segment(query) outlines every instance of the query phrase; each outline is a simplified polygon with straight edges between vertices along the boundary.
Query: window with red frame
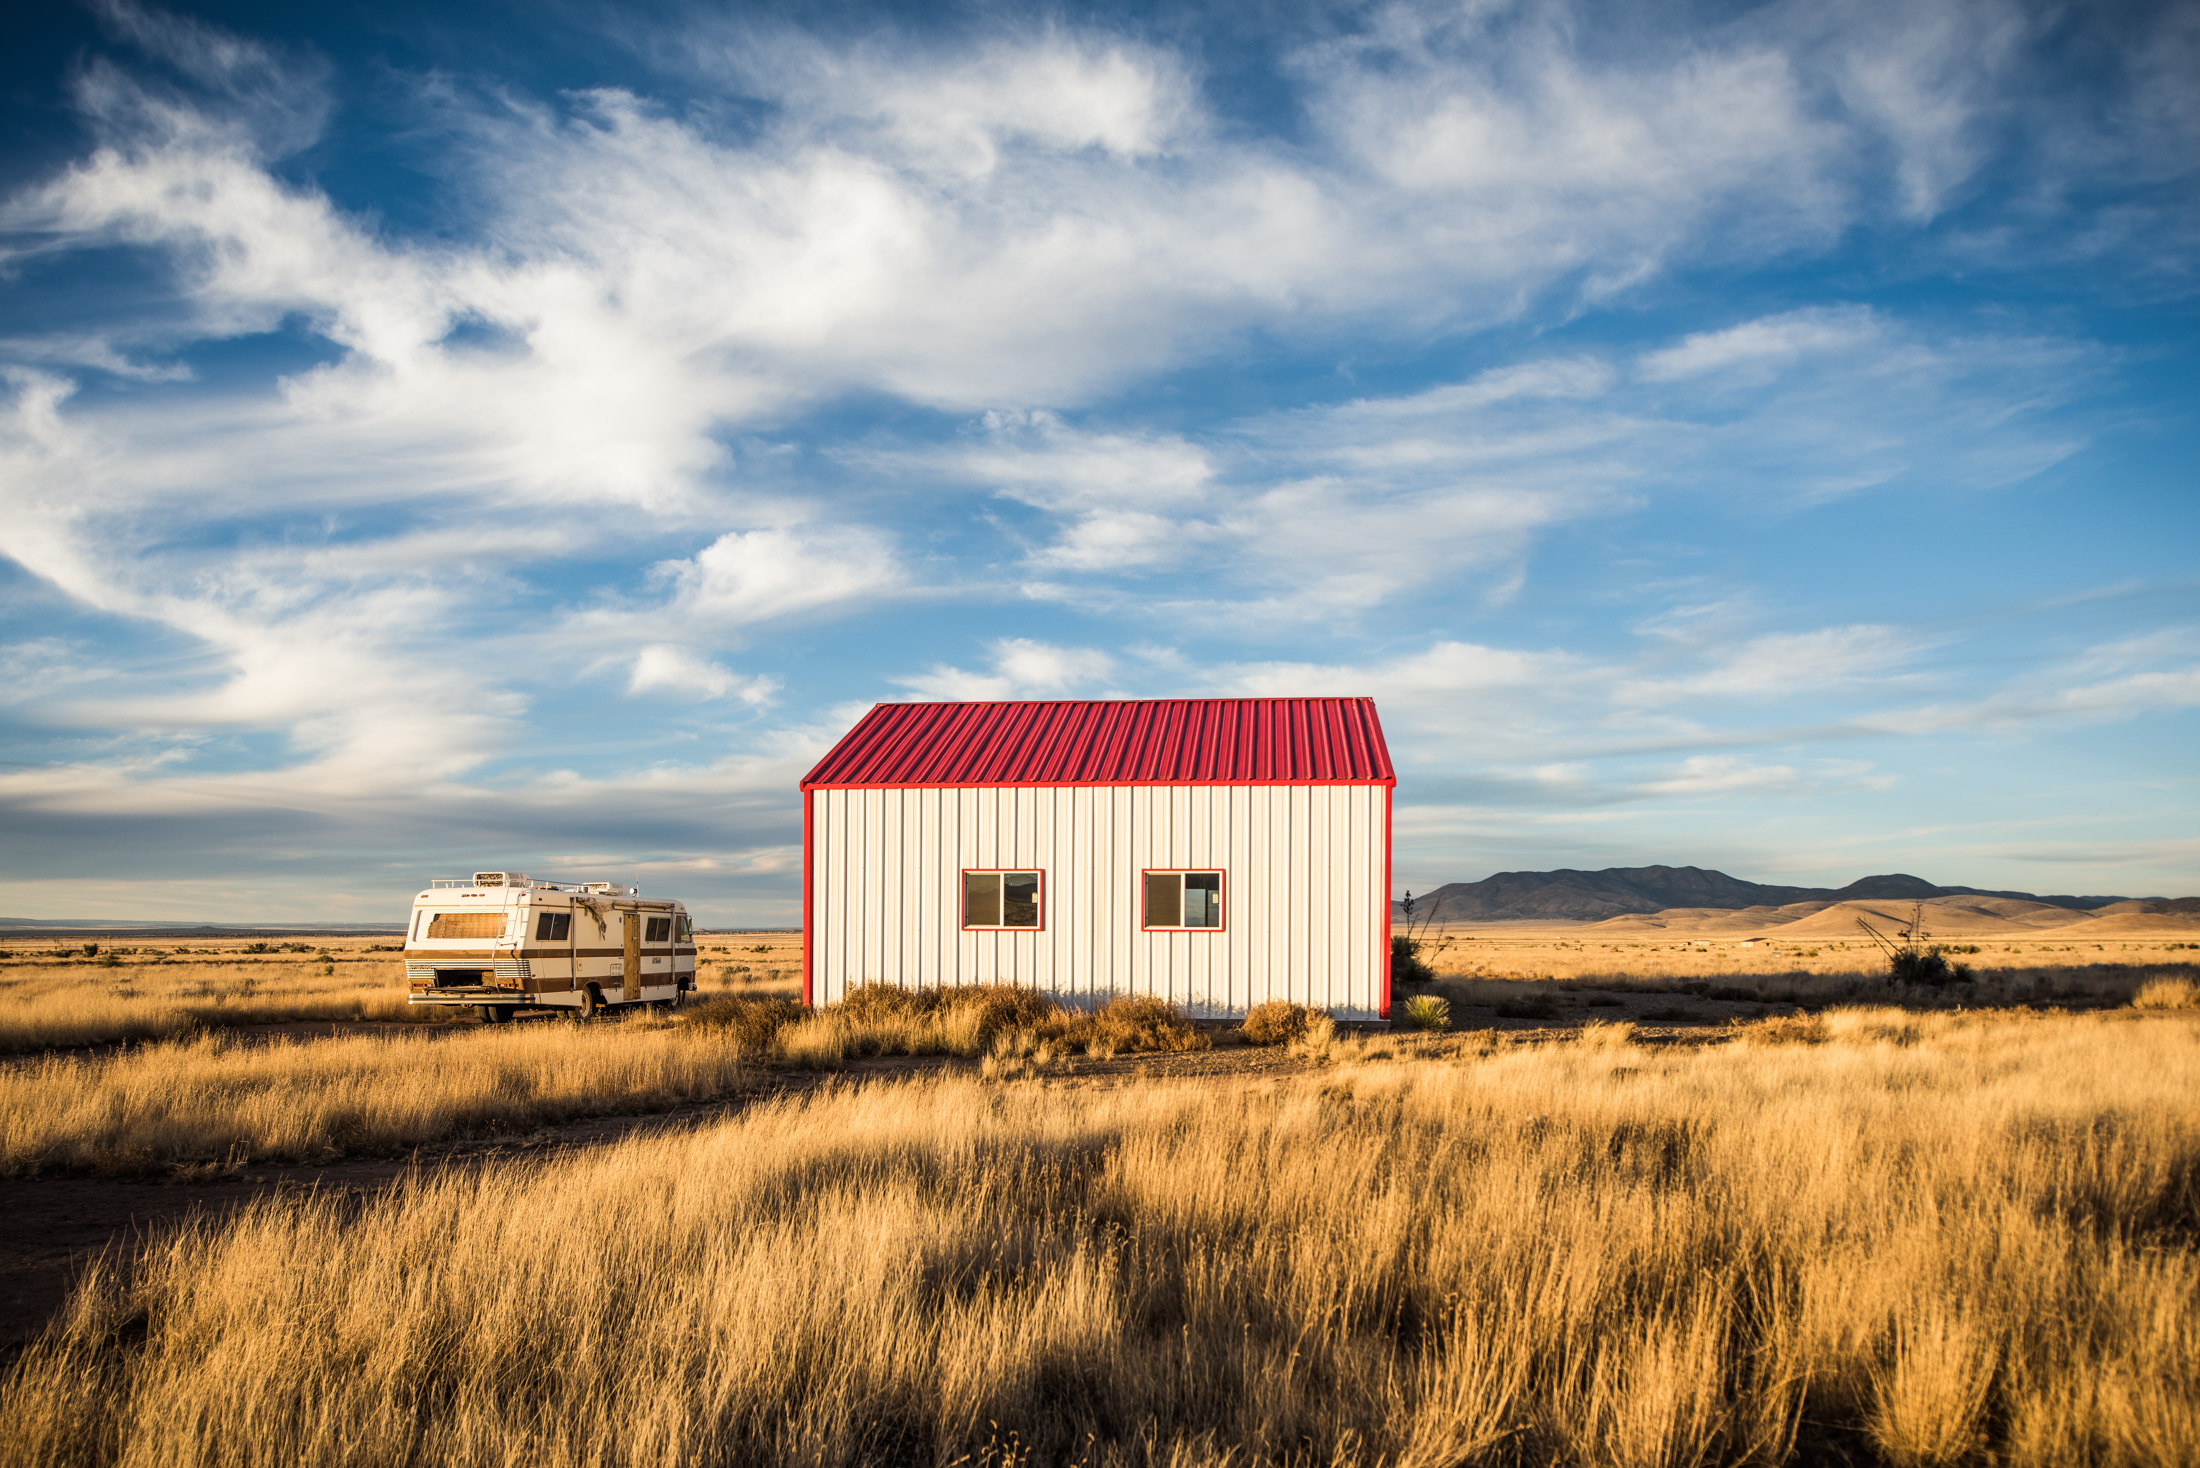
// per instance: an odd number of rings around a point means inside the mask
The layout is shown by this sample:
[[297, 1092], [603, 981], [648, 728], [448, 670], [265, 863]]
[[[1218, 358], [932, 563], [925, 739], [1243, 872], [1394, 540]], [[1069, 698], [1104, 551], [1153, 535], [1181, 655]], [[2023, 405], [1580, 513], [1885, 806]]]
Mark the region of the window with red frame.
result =
[[963, 928], [1035, 929], [1040, 927], [1041, 872], [1029, 870], [990, 870], [963, 872]]
[[1217, 871], [1149, 871], [1144, 874], [1144, 927], [1149, 928], [1219, 929], [1222, 925], [1222, 874]]

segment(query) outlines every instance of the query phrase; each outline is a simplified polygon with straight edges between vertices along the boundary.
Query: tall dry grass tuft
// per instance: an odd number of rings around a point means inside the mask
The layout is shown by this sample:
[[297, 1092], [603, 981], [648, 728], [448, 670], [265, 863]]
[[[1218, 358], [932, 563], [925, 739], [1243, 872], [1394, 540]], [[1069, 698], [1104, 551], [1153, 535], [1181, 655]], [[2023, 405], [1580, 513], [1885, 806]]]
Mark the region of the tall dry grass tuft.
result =
[[0, 1465], [148, 1462], [545, 1464], [999, 1462], [1677, 1465], [1782, 1461], [1799, 1447], [1826, 1461], [2133, 1465], [2187, 1462], [2200, 1428], [2200, 1122], [2190, 1104], [2200, 1053], [2189, 1021], [2124, 1018], [1865, 1017], [1808, 1046], [1514, 1047], [1475, 1063], [1349, 1067], [1276, 1087], [999, 1090], [965, 1079], [830, 1090], [766, 1104], [711, 1130], [563, 1160], [421, 1176], [362, 1207], [333, 1199], [261, 1204], [231, 1224], [187, 1227], [130, 1273], [99, 1271], [0, 1386]]
[[50, 1171], [134, 1172], [179, 1167], [225, 1167], [257, 1162], [313, 1162], [355, 1152], [376, 1152], [587, 1116], [651, 1110], [736, 1093], [754, 1081], [737, 1048], [694, 1040], [669, 1026], [630, 1021], [600, 1030], [553, 1024], [496, 1027], [440, 1038], [409, 1034], [251, 1044], [220, 1035], [155, 1044], [99, 1060], [58, 1058], [0, 1068], [0, 1176]]
[[2200, 985], [2183, 977], [2155, 978], [2141, 986], [2131, 1000], [2133, 1007], [2141, 1009], [2181, 1009], [2200, 1008]]

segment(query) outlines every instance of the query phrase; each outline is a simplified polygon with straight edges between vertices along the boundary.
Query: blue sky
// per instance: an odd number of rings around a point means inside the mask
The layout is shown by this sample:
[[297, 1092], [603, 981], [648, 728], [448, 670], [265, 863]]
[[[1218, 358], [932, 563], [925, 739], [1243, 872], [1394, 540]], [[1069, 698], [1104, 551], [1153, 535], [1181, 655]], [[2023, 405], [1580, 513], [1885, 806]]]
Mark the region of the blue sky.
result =
[[719, 922], [795, 920], [801, 772], [874, 700], [904, 698], [1372, 694], [1400, 765], [1397, 883], [1419, 889], [1506, 869], [1674, 862], [1799, 884], [1887, 871], [2033, 891], [2180, 895], [2200, 889], [2200, 422], [2200, 7], [1949, 4], [1227, 6], [1214, 8], [219, 5], [170, 9], [51, 6], [10, 38], [0, 205], [0, 914], [369, 921], [390, 917], [424, 876], [486, 866], [633, 878]]

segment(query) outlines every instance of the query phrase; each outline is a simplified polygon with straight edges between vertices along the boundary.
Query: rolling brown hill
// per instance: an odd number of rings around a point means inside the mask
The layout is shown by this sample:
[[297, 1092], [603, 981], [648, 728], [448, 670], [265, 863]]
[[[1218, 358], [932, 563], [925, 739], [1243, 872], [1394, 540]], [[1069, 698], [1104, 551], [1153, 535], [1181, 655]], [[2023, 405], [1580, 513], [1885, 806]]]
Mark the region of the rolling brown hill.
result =
[[1784, 910], [1802, 904], [1827, 905], [1854, 901], [1902, 903], [1959, 896], [2012, 901], [2083, 913], [2135, 901], [2119, 896], [2051, 896], [1938, 885], [1906, 873], [1867, 876], [1838, 889], [1795, 887], [1751, 882], [1715, 870], [1692, 867], [1650, 866], [1593, 871], [1501, 872], [1479, 882], [1447, 884], [1418, 897], [1415, 917], [1440, 923], [1481, 922], [1591, 922], [1633, 914], [1657, 914], [1678, 910], [1738, 913], [1764, 908]]

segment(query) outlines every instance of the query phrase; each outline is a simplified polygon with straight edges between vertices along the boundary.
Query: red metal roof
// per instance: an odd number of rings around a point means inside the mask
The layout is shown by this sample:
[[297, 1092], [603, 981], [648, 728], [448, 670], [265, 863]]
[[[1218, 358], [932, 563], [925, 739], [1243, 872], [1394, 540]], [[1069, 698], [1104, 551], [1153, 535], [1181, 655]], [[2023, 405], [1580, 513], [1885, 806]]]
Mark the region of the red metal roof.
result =
[[1112, 700], [879, 704], [873, 708], [802, 780], [800, 788], [1115, 784], [1396, 783], [1372, 699], [1359, 698], [1267, 698], [1257, 699]]

